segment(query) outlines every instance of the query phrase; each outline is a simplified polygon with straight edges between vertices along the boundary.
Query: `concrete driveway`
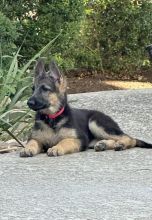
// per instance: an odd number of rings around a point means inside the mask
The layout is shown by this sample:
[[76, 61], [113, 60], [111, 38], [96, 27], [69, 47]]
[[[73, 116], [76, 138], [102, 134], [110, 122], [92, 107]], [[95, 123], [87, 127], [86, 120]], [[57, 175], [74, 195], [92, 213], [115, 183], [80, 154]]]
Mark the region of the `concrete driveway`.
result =
[[[45, 153], [32, 158], [19, 158], [18, 152], [0, 155], [0, 220], [81, 220], [152, 220], [152, 150], [138, 148], [120, 152], [109, 151], [103, 152], [94, 152], [93, 150], [55, 158], [46, 157]], [[68, 97], [73, 106], [100, 110], [112, 116], [128, 134], [152, 143], [152, 89], [147, 90], [113, 91], [72, 95]]]

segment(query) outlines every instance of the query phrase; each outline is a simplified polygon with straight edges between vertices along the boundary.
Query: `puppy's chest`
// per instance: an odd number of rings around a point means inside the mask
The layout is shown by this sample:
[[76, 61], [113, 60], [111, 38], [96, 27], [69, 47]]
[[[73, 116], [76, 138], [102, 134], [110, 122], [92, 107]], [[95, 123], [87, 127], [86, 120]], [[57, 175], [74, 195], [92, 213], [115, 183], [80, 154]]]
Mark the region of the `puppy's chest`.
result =
[[55, 145], [62, 140], [68, 138], [77, 138], [77, 135], [75, 129], [63, 127], [59, 128], [53, 129], [47, 125], [41, 122], [38, 123], [40, 123], [38, 127], [40, 128], [38, 129], [34, 129], [32, 133], [32, 138], [34, 138], [40, 143], [45, 146], [51, 147]]

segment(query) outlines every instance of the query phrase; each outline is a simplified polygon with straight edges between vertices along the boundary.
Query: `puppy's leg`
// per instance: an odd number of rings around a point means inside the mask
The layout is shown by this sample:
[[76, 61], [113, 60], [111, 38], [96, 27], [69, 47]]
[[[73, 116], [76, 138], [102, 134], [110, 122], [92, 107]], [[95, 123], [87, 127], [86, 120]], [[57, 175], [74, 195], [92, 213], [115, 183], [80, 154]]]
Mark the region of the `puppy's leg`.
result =
[[58, 145], [51, 147], [53, 148], [49, 148], [47, 152], [48, 156], [61, 156], [61, 155], [73, 153], [78, 152], [80, 151], [81, 143], [79, 139], [67, 138], [68, 139], [64, 139], [57, 144]]
[[95, 151], [101, 151], [115, 149], [115, 147], [116, 141], [114, 140], [101, 140], [97, 142], [94, 146]]
[[42, 149], [41, 145], [36, 141], [36, 140], [33, 139], [29, 140], [29, 141], [25, 147], [25, 148], [22, 149], [20, 153], [20, 157], [31, 157], [35, 155], [40, 153]]
[[117, 151], [123, 150], [131, 148], [136, 147], [137, 142], [136, 139], [133, 138], [126, 135], [124, 135], [120, 137], [119, 138], [116, 143], [115, 146], [114, 150], [115, 149]]
[[112, 137], [115, 139], [111, 140], [102, 140], [97, 142], [94, 146], [95, 151], [96, 151], [113, 150], [118, 151], [127, 149], [132, 148], [136, 146], [136, 139], [134, 139], [126, 135], [122, 136], [118, 136]]
[[113, 149], [118, 151], [119, 150], [123, 150], [131, 148], [136, 146], [136, 139], [132, 138], [125, 134], [124, 133], [119, 127], [118, 124], [109, 117], [101, 113], [100, 115], [100, 113], [96, 116], [95, 114], [89, 121], [89, 128], [92, 134], [94, 135], [95, 139], [102, 140], [95, 144], [95, 150], [97, 151], [108, 150]]

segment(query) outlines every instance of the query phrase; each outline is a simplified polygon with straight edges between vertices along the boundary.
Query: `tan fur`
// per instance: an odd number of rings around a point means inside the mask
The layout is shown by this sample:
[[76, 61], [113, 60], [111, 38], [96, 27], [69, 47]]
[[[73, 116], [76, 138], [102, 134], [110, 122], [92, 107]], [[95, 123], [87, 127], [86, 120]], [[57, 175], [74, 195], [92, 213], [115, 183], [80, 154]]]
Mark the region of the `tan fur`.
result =
[[63, 94], [66, 92], [67, 86], [67, 82], [65, 76], [63, 76], [60, 78], [59, 91], [62, 95]]
[[35, 130], [33, 129], [31, 136], [31, 140], [27, 143], [26, 147], [21, 151], [20, 155], [21, 157], [32, 156], [37, 154], [41, 152], [44, 145], [46, 145], [52, 147], [53, 151], [54, 152], [58, 152], [58, 155], [75, 152], [79, 151], [80, 146], [80, 142], [77, 138], [77, 135], [75, 129], [66, 128], [62, 128], [62, 125], [60, 121], [60, 124], [57, 126], [61, 126], [61, 128], [56, 132], [46, 124], [42, 121], [38, 121], [36, 122], [41, 124], [39, 125], [42, 129]]
[[59, 135], [63, 138], [77, 138], [77, 135], [75, 129], [67, 128], [61, 128], [59, 132]]
[[31, 136], [31, 138], [37, 140], [37, 142], [39, 142], [41, 144], [45, 144], [49, 143], [51, 138], [55, 135], [55, 133], [52, 128], [51, 128], [46, 124], [42, 121], [37, 121], [37, 123], [39, 123], [42, 128], [42, 131], [41, 129], [37, 130], [33, 129]]
[[94, 146], [95, 151], [97, 151], [110, 150], [115, 149], [115, 145], [116, 141], [114, 140], [101, 140], [97, 142]]
[[94, 121], [90, 121], [92, 122], [89, 122], [89, 128], [91, 131], [95, 136], [96, 137], [100, 140], [102, 139], [107, 140], [115, 140], [115, 141], [119, 140], [121, 136], [113, 135], [109, 134], [105, 131], [103, 127], [96, 125], [98, 124]]
[[75, 129], [66, 128], [62, 128], [62, 125], [61, 120], [58, 125], [57, 123], [57, 128], [60, 129], [56, 132], [46, 124], [42, 121], [37, 121], [37, 123], [40, 123], [40, 127], [42, 127], [42, 130], [33, 130], [31, 135], [33, 135], [30, 137], [36, 140], [42, 145], [42, 144], [44, 145], [46, 144], [50, 146], [50, 147], [55, 145], [60, 141], [66, 138], [77, 138], [77, 135]]
[[58, 105], [59, 101], [56, 93], [50, 93], [48, 98], [51, 105], [55, 106]]
[[50, 104], [50, 108], [44, 109], [40, 111], [44, 114], [52, 114], [56, 113], [59, 109], [60, 108], [60, 104], [59, 97], [62, 97], [64, 94], [66, 90], [67, 85], [66, 80], [65, 78], [61, 77], [61, 79], [60, 83], [58, 83], [59, 94], [57, 93], [51, 93], [48, 95], [48, 99]]
[[108, 143], [107, 145], [107, 149], [114, 149], [121, 145], [123, 145], [123, 149], [131, 148], [136, 146], [136, 139], [134, 139], [126, 135], [113, 135], [109, 134], [105, 131], [103, 127], [99, 127], [95, 121], [91, 121], [90, 123], [89, 121], [89, 128], [94, 135], [99, 139], [103, 139], [104, 141], [107, 140], [111, 140], [109, 141], [114, 140], [115, 142], [115, 144], [112, 144], [112, 145], [107, 142]]
[[91, 131], [95, 136], [96, 137], [99, 139], [102, 139], [100, 138], [105, 139], [110, 139], [110, 135], [106, 132], [105, 132], [104, 128], [100, 126], [100, 128], [95, 121], [91, 121], [90, 123], [89, 121], [89, 128]]
[[53, 114], [57, 112], [59, 110], [60, 106], [60, 102], [57, 94], [55, 93], [50, 93], [48, 96], [49, 104], [50, 102], [50, 107], [49, 108], [45, 108], [41, 110], [41, 113], [46, 114]]
[[123, 145], [125, 147], [122, 149], [127, 149], [132, 148], [136, 146], [136, 139], [130, 137], [126, 135], [122, 136], [121, 135], [116, 143], [116, 144], [115, 148], [120, 145]]
[[27, 144], [24, 149], [22, 149], [21, 153], [20, 151], [21, 156], [32, 156], [40, 153], [42, 149], [42, 145], [35, 140], [31, 139]]
[[60, 103], [58, 97], [56, 93], [50, 93], [48, 98], [50, 103], [50, 109], [49, 107], [50, 113], [54, 113], [58, 111], [60, 107]]
[[66, 154], [74, 153], [75, 152], [79, 152], [80, 150], [80, 140], [78, 139], [68, 138], [66, 139], [65, 139], [61, 141], [55, 146], [54, 145], [51, 149], [50, 147], [47, 152], [48, 156], [60, 156]]

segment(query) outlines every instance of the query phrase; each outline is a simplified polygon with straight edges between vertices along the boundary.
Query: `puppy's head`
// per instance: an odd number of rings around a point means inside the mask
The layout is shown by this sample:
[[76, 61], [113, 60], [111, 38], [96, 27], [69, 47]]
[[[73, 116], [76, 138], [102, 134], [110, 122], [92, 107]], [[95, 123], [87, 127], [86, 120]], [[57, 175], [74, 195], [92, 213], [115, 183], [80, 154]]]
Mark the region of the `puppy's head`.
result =
[[33, 88], [33, 93], [31, 97], [29, 99], [27, 103], [29, 107], [30, 108], [35, 111], [39, 111], [45, 114], [52, 114], [56, 112], [62, 107], [65, 105], [66, 99], [66, 81], [63, 75], [62, 75], [54, 61], [51, 62], [49, 66], [49, 70], [47, 71], [45, 70], [45, 66], [43, 60], [39, 60], [35, 68], [35, 74]]

